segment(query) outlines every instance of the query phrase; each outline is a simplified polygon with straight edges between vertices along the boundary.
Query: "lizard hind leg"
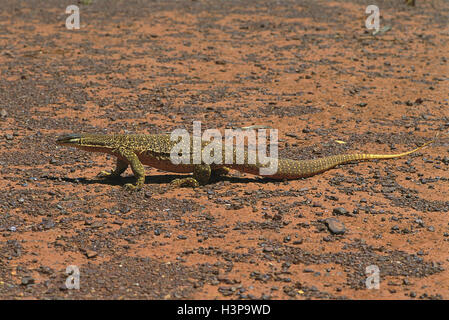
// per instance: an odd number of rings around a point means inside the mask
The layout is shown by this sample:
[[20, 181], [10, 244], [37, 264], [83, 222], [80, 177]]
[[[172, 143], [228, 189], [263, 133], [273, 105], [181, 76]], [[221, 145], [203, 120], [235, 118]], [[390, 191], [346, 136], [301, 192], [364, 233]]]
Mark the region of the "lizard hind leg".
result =
[[208, 183], [211, 175], [211, 168], [209, 165], [205, 164], [198, 164], [200, 165], [195, 165], [193, 171], [193, 176], [191, 177], [184, 178], [180, 179], [176, 179], [171, 182], [171, 185], [175, 187], [197, 187], [201, 185], [204, 185]]
[[222, 176], [228, 175], [230, 171], [230, 168], [226, 167], [218, 167], [220, 168], [212, 169], [211, 175], [219, 177]]

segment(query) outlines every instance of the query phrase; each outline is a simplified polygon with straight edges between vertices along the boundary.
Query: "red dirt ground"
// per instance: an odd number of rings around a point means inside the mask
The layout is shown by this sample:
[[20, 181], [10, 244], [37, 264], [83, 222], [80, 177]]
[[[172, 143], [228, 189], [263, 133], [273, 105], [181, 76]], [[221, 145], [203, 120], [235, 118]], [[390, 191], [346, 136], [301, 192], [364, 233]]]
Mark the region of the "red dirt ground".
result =
[[[88, 5], [80, 4], [81, 30], [65, 29], [65, 3], [53, 1], [0, 1], [0, 72], [0, 298], [9, 299], [449, 299], [449, 139], [444, 137], [430, 147], [406, 158], [345, 165], [306, 179], [279, 183], [236, 172], [196, 189], [170, 189], [169, 182], [180, 175], [149, 169], [144, 189], [130, 194], [120, 186], [134, 180], [129, 170], [121, 181], [104, 181], [95, 177], [99, 171], [113, 168], [114, 158], [55, 146], [55, 138], [62, 133], [160, 133], [183, 127], [190, 131], [194, 120], [202, 121], [203, 129], [267, 125], [279, 130], [280, 156], [303, 159], [350, 152], [397, 153], [414, 148], [449, 128], [448, 74], [449, 5], [448, 1], [417, 1], [415, 8], [398, 1], [377, 1], [381, 15], [381, 27], [390, 26], [391, 30], [374, 37], [365, 27], [367, 1], [180, 1], [94, 1]], [[64, 285], [68, 265], [77, 265], [81, 274], [79, 290], [67, 290]], [[380, 289], [366, 290], [366, 266], [377, 265], [380, 271]], [[332, 235], [324, 222], [334, 216], [347, 228], [343, 235]]]

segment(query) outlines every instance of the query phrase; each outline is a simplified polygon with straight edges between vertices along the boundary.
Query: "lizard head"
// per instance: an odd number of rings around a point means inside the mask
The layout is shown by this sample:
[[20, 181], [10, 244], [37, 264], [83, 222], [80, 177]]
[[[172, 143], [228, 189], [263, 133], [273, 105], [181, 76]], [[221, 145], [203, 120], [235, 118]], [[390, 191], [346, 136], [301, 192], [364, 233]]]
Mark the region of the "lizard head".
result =
[[107, 152], [106, 150], [114, 148], [111, 144], [111, 139], [107, 135], [93, 134], [67, 134], [61, 136], [57, 138], [56, 143], [59, 145], [75, 147], [81, 149], [89, 151], [100, 151]]

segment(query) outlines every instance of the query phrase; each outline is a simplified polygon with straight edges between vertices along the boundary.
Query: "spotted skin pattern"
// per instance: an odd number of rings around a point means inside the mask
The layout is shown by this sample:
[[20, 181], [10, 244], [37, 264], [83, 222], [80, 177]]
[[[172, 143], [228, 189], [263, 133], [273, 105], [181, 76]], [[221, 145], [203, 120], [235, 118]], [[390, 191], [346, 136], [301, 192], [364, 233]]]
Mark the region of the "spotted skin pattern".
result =
[[[211, 175], [224, 175], [231, 169], [260, 176], [260, 169], [268, 166], [260, 163], [258, 157], [255, 164], [248, 163], [248, 153], [244, 152], [244, 159], [242, 164], [236, 163], [236, 148], [233, 152], [233, 164], [193, 164], [193, 153], [190, 154], [190, 162], [186, 164], [173, 164], [169, 154], [178, 141], [171, 141], [169, 135], [112, 135], [90, 134], [70, 134], [58, 137], [56, 144], [74, 147], [85, 151], [107, 153], [117, 157], [116, 169], [111, 172], [103, 171], [99, 173], [99, 177], [112, 178], [118, 177], [130, 166], [136, 179], [136, 184], [124, 184], [126, 189], [133, 190], [142, 188], [145, 180], [145, 170], [143, 165], [147, 165], [164, 171], [180, 173], [193, 173], [192, 177], [172, 180], [172, 186], [197, 187], [208, 183]], [[337, 155], [309, 160], [278, 159], [277, 173], [264, 176], [275, 179], [295, 179], [307, 177], [324, 172], [338, 165], [354, 161], [360, 161], [376, 159], [389, 159], [401, 157], [417, 151], [434, 142], [436, 138], [413, 150], [397, 154], [349, 154]], [[221, 163], [225, 163], [225, 153], [223, 148]], [[194, 150], [192, 140], [190, 138], [190, 150]], [[202, 142], [202, 150], [208, 143]]]

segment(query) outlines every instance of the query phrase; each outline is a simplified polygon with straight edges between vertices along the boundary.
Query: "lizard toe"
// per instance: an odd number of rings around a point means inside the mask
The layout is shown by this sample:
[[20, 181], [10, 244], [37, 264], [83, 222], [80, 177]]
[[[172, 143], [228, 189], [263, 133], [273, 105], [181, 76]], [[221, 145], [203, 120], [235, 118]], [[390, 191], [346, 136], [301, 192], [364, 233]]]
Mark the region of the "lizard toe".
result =
[[130, 191], [136, 191], [140, 189], [141, 189], [141, 187], [134, 185], [130, 183], [126, 183], [123, 187], [125, 190]]
[[102, 171], [98, 173], [97, 176], [97, 177], [102, 178], [106, 178], [110, 176], [111, 176], [112, 173], [108, 171]]

